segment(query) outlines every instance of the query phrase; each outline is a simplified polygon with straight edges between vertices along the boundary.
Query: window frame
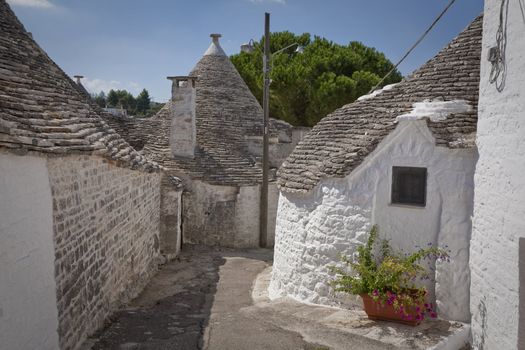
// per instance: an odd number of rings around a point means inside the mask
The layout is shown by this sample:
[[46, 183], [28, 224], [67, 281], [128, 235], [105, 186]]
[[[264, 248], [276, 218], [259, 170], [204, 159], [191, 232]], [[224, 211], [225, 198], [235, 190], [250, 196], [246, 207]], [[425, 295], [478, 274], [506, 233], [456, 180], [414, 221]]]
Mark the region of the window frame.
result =
[[[428, 167], [404, 166], [392, 166], [392, 172], [390, 200], [390, 205], [406, 206], [418, 208], [425, 208], [427, 203], [428, 179]], [[424, 184], [422, 196], [422, 201], [403, 201], [402, 197], [400, 193], [400, 178], [403, 174], [411, 173], [418, 176], [423, 176], [423, 184]]]

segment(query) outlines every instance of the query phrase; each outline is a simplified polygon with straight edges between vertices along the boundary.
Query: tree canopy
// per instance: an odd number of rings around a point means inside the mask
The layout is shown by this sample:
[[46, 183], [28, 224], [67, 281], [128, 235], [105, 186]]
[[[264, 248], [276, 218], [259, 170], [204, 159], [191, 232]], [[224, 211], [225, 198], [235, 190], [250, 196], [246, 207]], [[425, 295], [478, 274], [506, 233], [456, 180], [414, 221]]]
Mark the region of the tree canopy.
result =
[[126, 90], [115, 90], [111, 89], [106, 95], [103, 91], [98, 94], [94, 94], [93, 97], [94, 101], [102, 108], [107, 107], [116, 108], [116, 107], [125, 109], [129, 115], [135, 115], [143, 117], [149, 117], [157, 113], [162, 108], [163, 104], [152, 102], [148, 92], [145, 88], [135, 98], [131, 93]]
[[[296, 35], [288, 31], [271, 33], [270, 47], [272, 53], [296, 42], [305, 48], [302, 54], [295, 52], [296, 46], [272, 57], [270, 97], [270, 117], [284, 120], [294, 125], [312, 126], [329, 113], [345, 104], [352, 102], [362, 95], [367, 93], [393, 68], [393, 64], [381, 53], [356, 41], [352, 41], [347, 45], [341, 45], [317, 36], [312, 40], [310, 34]], [[242, 52], [231, 56], [231, 60], [254, 95], [262, 105], [263, 78], [262, 63], [263, 39], [255, 43], [255, 50], [251, 53]], [[396, 69], [382, 84], [386, 85], [400, 81], [402, 76]]]

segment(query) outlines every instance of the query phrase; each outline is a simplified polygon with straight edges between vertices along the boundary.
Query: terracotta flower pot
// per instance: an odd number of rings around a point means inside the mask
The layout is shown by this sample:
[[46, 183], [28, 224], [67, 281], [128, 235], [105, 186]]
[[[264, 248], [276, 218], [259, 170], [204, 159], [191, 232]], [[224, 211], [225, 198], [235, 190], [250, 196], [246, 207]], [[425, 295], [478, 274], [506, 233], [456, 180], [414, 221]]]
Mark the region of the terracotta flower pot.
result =
[[389, 305], [386, 303], [382, 303], [379, 301], [374, 301], [374, 299], [367, 294], [361, 294], [362, 300], [363, 298], [364, 309], [367, 314], [369, 319], [374, 320], [381, 320], [394, 322], [401, 323], [412, 326], [416, 326], [422, 322], [416, 319], [416, 314], [415, 307], [412, 308], [412, 310], [405, 310], [405, 313], [409, 315], [409, 320], [407, 317], [403, 318], [402, 314], [395, 310], [393, 305]]

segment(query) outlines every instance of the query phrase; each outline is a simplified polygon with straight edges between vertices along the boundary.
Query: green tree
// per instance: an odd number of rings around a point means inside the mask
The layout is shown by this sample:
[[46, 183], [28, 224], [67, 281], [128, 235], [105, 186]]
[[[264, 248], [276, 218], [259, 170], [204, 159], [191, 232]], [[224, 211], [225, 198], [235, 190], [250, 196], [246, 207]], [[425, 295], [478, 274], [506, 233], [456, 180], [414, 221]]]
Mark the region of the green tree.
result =
[[98, 106], [102, 108], [106, 107], [107, 102], [105, 93], [102, 91], [98, 94], [93, 94], [93, 99]]
[[[295, 53], [295, 46], [273, 57], [272, 62], [270, 97], [270, 115], [275, 118], [282, 119], [294, 125], [313, 126], [323, 117], [342, 105], [352, 102], [362, 95], [367, 93], [385, 75], [392, 69], [393, 65], [383, 54], [354, 40], [347, 45], [341, 45], [317, 36], [312, 40], [310, 34], [296, 35], [288, 31], [271, 33], [270, 47], [272, 53], [296, 42], [304, 47], [303, 54]], [[241, 53], [231, 56], [231, 60], [256, 98], [262, 103], [262, 50], [263, 39], [255, 44], [254, 53]], [[399, 82], [403, 76], [396, 70], [384, 81], [383, 85]]]
[[165, 103], [160, 103], [151, 101], [153, 102], [150, 103], [150, 107], [147, 112], [145, 116], [145, 117], [149, 117], [153, 116], [157, 113], [164, 107]]
[[116, 91], [112, 89], [108, 92], [107, 97], [107, 99], [106, 99], [108, 107], [117, 107], [119, 101], [119, 97], [116, 92]]
[[[116, 103], [115, 107], [119, 107], [127, 110], [128, 114], [133, 116], [136, 112], [136, 101], [134, 97], [131, 93], [126, 90], [116, 90], [115, 92], [117, 96], [118, 100], [117, 105]], [[108, 99], [109, 97], [109, 92], [108, 94]]]
[[137, 114], [142, 115], [146, 115], [148, 111], [150, 108], [151, 100], [148, 91], [144, 88], [138, 95], [136, 99], [136, 106]]

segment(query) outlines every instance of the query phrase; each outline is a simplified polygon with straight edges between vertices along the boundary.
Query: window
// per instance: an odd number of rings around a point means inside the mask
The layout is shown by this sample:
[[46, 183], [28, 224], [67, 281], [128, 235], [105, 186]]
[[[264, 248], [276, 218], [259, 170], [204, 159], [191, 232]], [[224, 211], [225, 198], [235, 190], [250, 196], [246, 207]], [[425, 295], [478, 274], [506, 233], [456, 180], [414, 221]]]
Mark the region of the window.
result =
[[427, 170], [426, 168], [412, 167], [400, 167], [394, 166], [392, 169], [392, 185], [391, 204], [401, 204], [425, 207], [426, 203], [426, 190]]

